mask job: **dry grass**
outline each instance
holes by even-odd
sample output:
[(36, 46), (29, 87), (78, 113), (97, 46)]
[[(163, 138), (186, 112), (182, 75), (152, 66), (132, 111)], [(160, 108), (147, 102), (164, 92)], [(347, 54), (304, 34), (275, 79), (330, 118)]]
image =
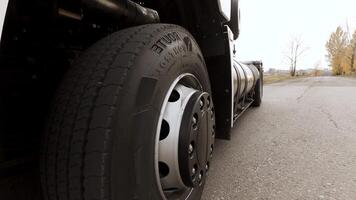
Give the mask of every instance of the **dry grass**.
[(295, 79), (295, 77), (292, 77), (288, 74), (275, 74), (271, 75), (264, 75), (264, 84), (268, 84), (284, 81), (284, 80)]
[(352, 78), (356, 78), (356, 72), (353, 72), (351, 75)]
[(332, 76), (337, 76), (351, 78), (356, 78), (356, 72), (351, 73), (346, 75), (334, 75)]
[(282, 81), (295, 79), (309, 77), (314, 76), (311, 74), (298, 75), (294, 77), (293, 77), (288, 74), (278, 74), (266, 75), (265, 73), (264, 78), (264, 84), (270, 84), (280, 82)]

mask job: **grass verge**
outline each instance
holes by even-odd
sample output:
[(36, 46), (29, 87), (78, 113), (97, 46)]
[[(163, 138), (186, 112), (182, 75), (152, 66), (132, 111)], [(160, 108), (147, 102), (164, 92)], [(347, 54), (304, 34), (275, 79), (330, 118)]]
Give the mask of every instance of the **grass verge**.
[(311, 75), (310, 74), (302, 75), (298, 75), (294, 77), (293, 77), (288, 74), (272, 74), (272, 75), (270, 74), (266, 75), (265, 73), (264, 78), (264, 84), (270, 84), (280, 82), (287, 80), (292, 80), (300, 78), (311, 77)]
[(274, 74), (272, 75), (264, 75), (264, 84), (268, 84), (280, 82), (285, 80), (294, 79), (296, 78), (294, 77), (292, 77), (288, 74)]

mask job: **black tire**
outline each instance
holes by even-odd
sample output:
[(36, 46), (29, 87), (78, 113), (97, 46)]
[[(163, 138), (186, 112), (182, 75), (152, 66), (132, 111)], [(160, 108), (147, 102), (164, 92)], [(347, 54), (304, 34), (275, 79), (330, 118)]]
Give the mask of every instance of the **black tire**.
[[(157, 183), (154, 165), (154, 146), (157, 124), (164, 96), (173, 80), (183, 73), (190, 73), (196, 76), (205, 91), (211, 92), (208, 75), (203, 58), (198, 46), (191, 35), (184, 29), (176, 25), (156, 24), (131, 28), (115, 33), (100, 41), (89, 49), (78, 59), (65, 77), (60, 87), (50, 116), (44, 144), (42, 164), (42, 181), (44, 197), (48, 200), (70, 200), (74, 199), (87, 200), (91, 199), (102, 200), (128, 200), (132, 199), (147, 200), (157, 200), (162, 199), (159, 192), (160, 187)], [(163, 36), (172, 33), (177, 40), (159, 48), (155, 45)], [(189, 199), (200, 199), (203, 186), (200, 190), (195, 190)]]
[(254, 103), (253, 101), (252, 106), (257, 107), (259, 107), (260, 106), (262, 102), (263, 92), (263, 72), (260, 71), (260, 77), (256, 83), (256, 85), (254, 91)]

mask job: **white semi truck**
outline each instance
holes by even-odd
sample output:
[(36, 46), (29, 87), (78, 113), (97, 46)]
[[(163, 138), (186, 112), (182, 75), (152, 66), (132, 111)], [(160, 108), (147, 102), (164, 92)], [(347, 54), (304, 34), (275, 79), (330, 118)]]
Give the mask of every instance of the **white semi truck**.
[(235, 61), (236, 51), (233, 43), (239, 35), (239, 0), (30, 0), (0, 0), (0, 165), (1, 177), (16, 177), (20, 180), (6, 184), (10, 189), (0, 188), (0, 193), (6, 191), (3, 199), (88, 200), (168, 200), (177, 199), (200, 200), (213, 155), (215, 138), (229, 139), (231, 129), (238, 118), (248, 107), (261, 105), (263, 91), (263, 70), (261, 61), (243, 62)]

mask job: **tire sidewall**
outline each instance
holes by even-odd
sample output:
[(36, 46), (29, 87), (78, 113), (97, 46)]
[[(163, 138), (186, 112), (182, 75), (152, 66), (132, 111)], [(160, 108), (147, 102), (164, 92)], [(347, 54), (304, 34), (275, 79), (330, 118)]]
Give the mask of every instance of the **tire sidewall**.
[[(110, 181), (110, 191), (113, 200), (126, 199), (143, 199), (151, 200), (162, 199), (160, 196), (160, 185), (157, 184), (155, 166), (155, 147), (157, 127), (163, 103), (169, 89), (178, 76), (187, 73), (194, 75), (200, 83), (204, 91), (211, 93), (210, 85), (208, 75), (203, 58), (198, 46), (190, 34), (185, 31), (181, 28), (174, 26), (174, 28), (163, 31), (152, 39), (153, 40), (142, 49), (141, 53), (135, 61), (135, 66), (129, 73), (125, 83), (125, 87), (117, 103), (118, 108), (115, 114), (113, 126), (114, 136), (111, 158)], [(168, 33), (177, 33), (180, 39), (167, 46), (160, 54), (152, 50), (152, 46)], [(200, 198), (203, 187), (202, 187), (192, 193), (191, 199), (195, 199)], [(190, 42), (186, 43), (188, 37)]]

